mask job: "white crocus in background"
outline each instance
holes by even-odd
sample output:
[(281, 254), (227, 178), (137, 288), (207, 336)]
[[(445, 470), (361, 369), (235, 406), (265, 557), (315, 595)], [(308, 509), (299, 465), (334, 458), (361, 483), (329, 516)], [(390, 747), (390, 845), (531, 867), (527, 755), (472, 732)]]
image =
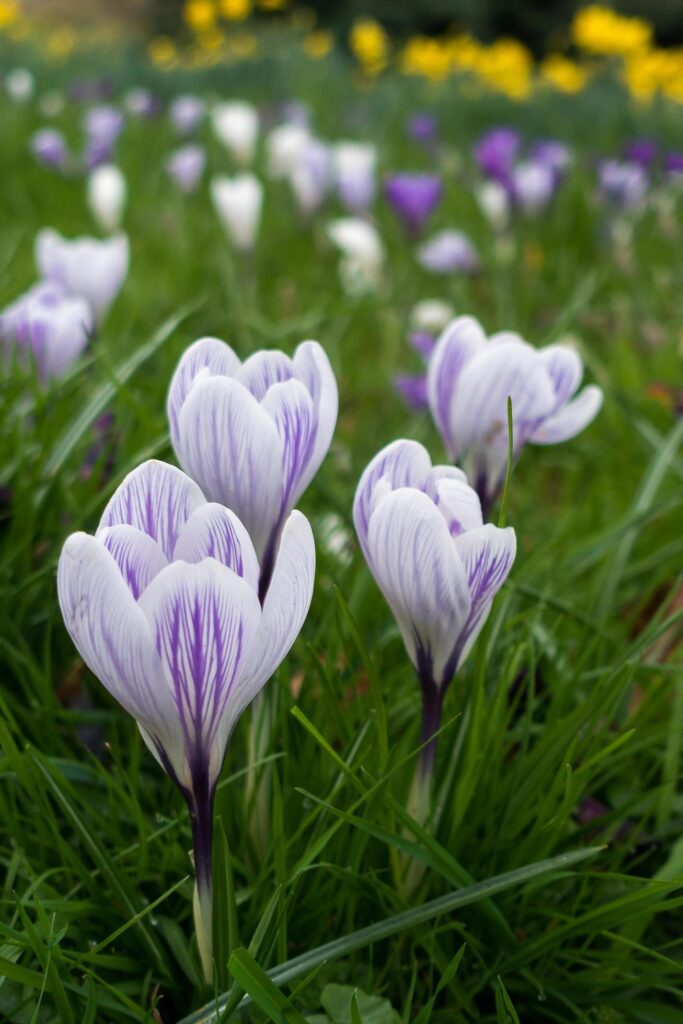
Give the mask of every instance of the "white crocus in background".
[(410, 311), (410, 323), (412, 330), (437, 336), (454, 317), (454, 309), (451, 303), (440, 299), (424, 299), (415, 304)]
[(384, 259), (384, 248), (380, 237), (375, 227), (361, 218), (348, 218), (336, 219), (327, 225), (328, 236), (341, 253), (340, 274), (343, 286), (350, 295), (360, 295), (376, 290), (381, 282)]
[(336, 144), (333, 149), (333, 155), (335, 182), (340, 201), (347, 210), (355, 214), (362, 214), (367, 212), (375, 198), (377, 154), (375, 146), (370, 143), (343, 141)]
[(93, 312), (96, 326), (100, 325), (124, 282), (129, 269), (129, 244), (126, 234), (118, 234), (104, 241), (86, 236), (68, 240), (52, 229), (46, 228), (38, 233), (35, 243), (35, 258), (38, 271), (46, 279), (61, 285), (69, 294), (85, 297)]
[(304, 157), (311, 140), (310, 131), (306, 125), (295, 122), (287, 122), (272, 129), (265, 140), (266, 161), (267, 173), (273, 179), (287, 179), (300, 164)]
[(236, 250), (245, 253), (253, 249), (260, 225), (263, 196), (263, 187), (259, 179), (250, 172), (232, 177), (224, 176), (215, 177), (211, 182), (211, 193), (213, 204), (222, 225)]
[(19, 103), (28, 103), (33, 97), (35, 90), (35, 80), (31, 71), (23, 67), (17, 67), (8, 72), (5, 78), (5, 87), (8, 94), (13, 101)]
[(104, 164), (97, 167), (90, 173), (87, 183), (87, 200), (89, 208), (99, 227), (104, 231), (110, 233), (116, 230), (120, 227), (127, 198), (127, 184), (123, 174), (119, 168), (111, 164)]
[(584, 372), (580, 355), (570, 346), (554, 344), (537, 351), (514, 332), (504, 331), (487, 337), (478, 321), (465, 315), (455, 319), (442, 333), (430, 359), (428, 371), (428, 395), (431, 412), (451, 459), (463, 464), (486, 512), (500, 491), (505, 477), (509, 449), (507, 404), (510, 397), (512, 408), (514, 456), (518, 456), (525, 443), (551, 445), (574, 437), (594, 419), (602, 404), (602, 389), (592, 384), (577, 393)]
[(35, 285), (0, 313), (0, 339), (4, 363), (11, 362), (15, 357), (22, 366), (33, 360), (40, 380), (44, 383), (65, 373), (86, 348), (93, 329), (92, 311), (85, 298), (70, 295), (61, 285), (44, 280)]
[(332, 161), (330, 147), (318, 139), (310, 138), (305, 151), (301, 154), (299, 162), (289, 174), (289, 182), (300, 213), (307, 218), (319, 209), (328, 193), (332, 178)]
[(509, 222), (510, 208), (508, 193), (504, 186), (495, 180), (486, 180), (477, 185), (474, 192), (475, 198), (482, 212), (495, 232), (501, 232), (505, 230)]
[(243, 101), (227, 101), (216, 104), (211, 111), (211, 122), (215, 136), (228, 151), (236, 163), (244, 167), (248, 166), (253, 162), (259, 133), (259, 119), (257, 109), (252, 105)]

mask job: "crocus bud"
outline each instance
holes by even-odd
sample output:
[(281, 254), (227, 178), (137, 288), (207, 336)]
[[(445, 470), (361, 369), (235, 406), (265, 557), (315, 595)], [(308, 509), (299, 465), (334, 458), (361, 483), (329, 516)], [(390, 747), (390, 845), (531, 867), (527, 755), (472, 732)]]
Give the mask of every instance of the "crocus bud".
[(496, 180), (485, 180), (475, 187), (475, 198), (482, 212), (495, 232), (502, 232), (507, 226), (509, 219), (510, 204), (508, 190)]
[(548, 204), (552, 198), (555, 191), (555, 177), (551, 166), (537, 161), (530, 160), (518, 163), (514, 168), (511, 175), (511, 184), (512, 194), (515, 204), (525, 212), (532, 214), (540, 213)]
[(490, 130), (481, 137), (474, 147), (473, 154), (476, 163), (484, 175), (505, 184), (508, 180), (520, 146), (520, 138), (518, 132), (511, 128), (501, 127)]
[(96, 326), (100, 325), (126, 278), (129, 264), (129, 244), (126, 234), (117, 235), (105, 240), (85, 237), (65, 239), (52, 229), (44, 229), (37, 234), (35, 245), (35, 259), (39, 273), (48, 280), (60, 285), (71, 295), (83, 296), (93, 311)]
[(19, 67), (11, 70), (7, 73), (4, 82), (6, 91), (12, 100), (16, 103), (24, 104), (29, 102), (33, 96), (35, 89), (35, 80), (33, 75), (27, 68)]
[(299, 162), (289, 173), (289, 182), (300, 212), (305, 216), (309, 216), (318, 210), (326, 197), (331, 181), (331, 155), (329, 147), (325, 143), (313, 138), (309, 138), (306, 148), (300, 156)]
[(267, 173), (273, 179), (288, 179), (302, 161), (311, 140), (311, 135), (307, 125), (295, 122), (287, 122), (272, 129), (268, 135), (265, 142)]
[(375, 197), (377, 152), (372, 144), (349, 142), (340, 142), (333, 148), (333, 156), (336, 186), (340, 201), (345, 208), (354, 214), (363, 214), (369, 209)]
[(183, 192), (190, 193), (195, 191), (204, 172), (206, 161), (206, 153), (203, 147), (189, 143), (172, 152), (167, 159), (165, 165), (168, 175)]
[(404, 225), (409, 235), (415, 237), (421, 234), (432, 214), (442, 199), (443, 185), (440, 176), (431, 174), (413, 174), (404, 173), (390, 175), (385, 181), (385, 196)]
[(307, 488), (329, 448), (336, 421), (338, 402), (336, 381), (325, 352), (316, 341), (302, 342), (292, 358), (277, 350), (256, 352), (242, 364), (230, 346), (215, 338), (203, 338), (194, 343), (182, 356), (170, 385), (167, 407), (172, 445), (182, 468), (200, 484), (208, 498), (233, 508), (249, 532), (261, 566), (261, 595), (267, 591), (282, 524), (298, 499)]
[(248, 252), (253, 249), (260, 225), (263, 196), (263, 187), (258, 178), (249, 172), (232, 177), (225, 176), (215, 177), (211, 183), (211, 194), (214, 206), (221, 223), (236, 250), (240, 252)]
[(456, 230), (446, 229), (438, 233), (417, 248), (417, 261), (426, 269), (434, 273), (443, 274), (455, 272), (466, 273), (475, 273), (479, 268), (479, 258), (473, 244), (465, 233)]
[(453, 678), (466, 659), (490, 612), (492, 601), (510, 572), (516, 553), (515, 531), (484, 524), (478, 497), (459, 468), (432, 465), (425, 447), (414, 441), (398, 440), (380, 451), (363, 472), (354, 499), (353, 520), (366, 562), (393, 612), (422, 689), (423, 710), (421, 776), (430, 776), (435, 756), (434, 734), (439, 726), (444, 695)]
[(0, 313), (0, 337), (6, 360), (16, 356), (21, 364), (34, 361), (40, 380), (44, 383), (65, 373), (85, 349), (93, 330), (93, 315), (88, 303), (82, 297), (70, 295), (61, 285), (51, 282), (40, 282)]
[(69, 152), (63, 134), (55, 129), (45, 128), (36, 132), (31, 136), (30, 143), (31, 151), (39, 162), (45, 166), (60, 170), (66, 170), (69, 163)]
[(84, 662), (120, 705), (136, 719), (146, 745), (187, 801), (192, 827), (196, 879), (195, 920), (206, 981), (212, 979), (212, 832), (214, 795), (230, 736), (239, 718), (287, 654), (306, 617), (313, 590), (315, 552), (311, 529), (305, 517), (296, 510), (286, 518), (274, 561), (271, 585), (262, 606), (258, 597), (259, 564), (247, 531), (233, 511), (207, 501), (198, 486), (176, 467), (149, 460), (127, 476), (106, 507), (94, 536), (76, 532), (66, 540), (59, 560), (57, 582), (59, 602), (66, 627)]
[(384, 250), (381, 239), (375, 227), (364, 220), (349, 217), (337, 219), (328, 224), (327, 233), (332, 242), (341, 251), (340, 274), (342, 283), (347, 292), (352, 295), (360, 295), (376, 290), (381, 283), (384, 260)]
[(577, 394), (583, 372), (582, 360), (573, 348), (558, 343), (537, 351), (514, 332), (499, 332), (488, 339), (477, 320), (466, 316), (457, 318), (443, 331), (430, 360), (428, 372), (428, 395), (432, 415), (451, 459), (464, 465), (486, 511), (498, 494), (505, 477), (509, 449), (507, 404), (510, 397), (512, 406), (514, 457), (518, 456), (526, 442), (549, 445), (572, 438), (587, 426), (597, 414), (602, 404), (602, 389), (590, 385)]
[(237, 101), (221, 102), (214, 106), (211, 112), (211, 122), (215, 135), (239, 165), (248, 167), (253, 161), (259, 130), (259, 120), (256, 108), (247, 102)]
[(112, 164), (103, 164), (94, 169), (89, 175), (87, 185), (87, 201), (91, 212), (98, 226), (104, 231), (110, 233), (117, 230), (120, 226), (127, 197), (127, 186), (126, 181), (120, 169)]
[(169, 117), (176, 132), (182, 136), (191, 135), (198, 129), (205, 115), (206, 107), (204, 100), (199, 97), (187, 94), (179, 96), (173, 100), (169, 108)]
[(84, 127), (86, 138), (85, 160), (87, 167), (91, 169), (104, 163), (108, 163), (111, 159), (115, 145), (121, 133), (124, 123), (124, 116), (122, 112), (114, 107), (107, 105), (99, 105), (88, 109), (84, 119)]

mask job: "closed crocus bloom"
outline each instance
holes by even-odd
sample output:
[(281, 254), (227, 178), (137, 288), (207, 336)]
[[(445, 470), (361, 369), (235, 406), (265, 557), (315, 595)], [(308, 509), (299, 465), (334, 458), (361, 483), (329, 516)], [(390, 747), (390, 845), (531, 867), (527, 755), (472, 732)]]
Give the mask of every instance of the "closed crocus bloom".
[(572, 162), (572, 152), (566, 144), (558, 140), (550, 139), (542, 139), (536, 141), (531, 148), (531, 158), (535, 161), (542, 163), (549, 167), (552, 171), (556, 181), (559, 182), (565, 172), (570, 166)]
[(167, 159), (165, 164), (168, 175), (182, 192), (189, 193), (195, 191), (203, 174), (206, 163), (206, 153), (203, 147), (189, 143), (172, 152)]
[(249, 172), (232, 177), (224, 176), (215, 177), (211, 182), (211, 194), (214, 206), (219, 218), (235, 249), (241, 252), (248, 252), (253, 249), (260, 225), (263, 196), (263, 187), (258, 178)]
[(311, 137), (308, 141), (305, 149), (301, 155), (298, 163), (289, 173), (289, 182), (300, 212), (305, 216), (310, 216), (320, 208), (328, 192), (331, 181), (331, 153), (329, 147), (321, 141)]
[(14, 102), (24, 104), (30, 101), (35, 91), (35, 80), (33, 74), (27, 68), (19, 67), (9, 71), (5, 78), (5, 88), (9, 96)]
[(238, 517), (226, 507), (207, 502), (199, 487), (176, 467), (150, 460), (128, 474), (107, 505), (94, 536), (77, 532), (67, 539), (59, 560), (57, 582), (59, 601), (66, 628), (86, 664), (124, 709), (136, 718), (145, 743), (185, 798), (191, 815), (196, 878), (195, 919), (206, 980), (212, 980), (212, 878), (211, 849), (214, 793), (230, 736), (240, 715), (280, 664), (300, 631), (311, 601), (315, 562), (314, 544), (308, 520), (296, 510), (287, 517), (274, 563), (271, 587), (262, 606), (258, 597), (259, 564), (248, 534)]
[(47, 228), (39, 232), (36, 238), (35, 249), (36, 264), (40, 274), (45, 278), (60, 285), (69, 293), (85, 298), (93, 312), (96, 326), (101, 324), (127, 276), (129, 261), (129, 244), (126, 234), (117, 235), (105, 240), (86, 237), (65, 239), (52, 229)]
[(479, 499), (460, 470), (449, 466), (432, 466), (427, 450), (417, 442), (401, 439), (384, 448), (367, 466), (358, 484), (353, 507), (354, 524), (365, 559), (396, 618), (408, 654), (417, 673), (422, 690), (424, 747), (419, 771), (422, 782), (431, 772), (435, 755), (435, 742), (427, 743), (439, 727), (443, 699), (450, 682), (467, 657), (490, 612), (492, 600), (510, 572), (516, 553), (515, 531), (484, 524)]
[(41, 382), (61, 376), (66, 372), (86, 347), (93, 330), (93, 314), (84, 298), (71, 295), (59, 285), (51, 282), (40, 282), (0, 313), (0, 338), (7, 359), (15, 356), (23, 363), (34, 361)]
[(88, 177), (87, 186), (87, 201), (91, 212), (97, 224), (103, 231), (111, 233), (120, 227), (127, 198), (127, 185), (124, 175), (118, 167), (110, 164), (102, 164), (93, 170)]
[(247, 102), (236, 101), (218, 103), (211, 111), (211, 122), (216, 137), (229, 152), (235, 161), (242, 166), (249, 166), (253, 161), (259, 130), (259, 121), (257, 109)]
[(414, 237), (421, 234), (432, 214), (442, 199), (443, 191), (442, 179), (437, 175), (400, 173), (388, 176), (385, 183), (385, 196), (405, 226), (409, 234)]
[(85, 160), (87, 167), (91, 169), (111, 160), (114, 147), (124, 126), (124, 114), (116, 108), (108, 105), (99, 105), (89, 109), (84, 118), (84, 127), (86, 138)]
[(377, 153), (373, 144), (352, 142), (342, 142), (335, 145), (333, 155), (335, 179), (338, 195), (343, 206), (352, 213), (359, 214), (367, 212), (375, 198)]
[(277, 126), (271, 130), (266, 139), (265, 143), (267, 174), (274, 179), (288, 179), (303, 160), (311, 141), (310, 131), (306, 124), (291, 121)]
[(485, 509), (489, 508), (504, 482), (509, 450), (507, 404), (509, 396), (512, 404), (514, 456), (518, 456), (525, 443), (549, 445), (572, 438), (586, 427), (598, 413), (602, 403), (602, 390), (593, 384), (577, 393), (583, 374), (582, 360), (573, 348), (558, 343), (537, 350), (513, 332), (500, 332), (488, 338), (475, 318), (464, 316), (455, 319), (443, 332), (431, 357), (428, 370), (428, 395), (432, 415), (451, 459), (464, 465)]
[(479, 258), (473, 244), (466, 234), (458, 230), (446, 229), (439, 232), (417, 248), (417, 260), (426, 269), (434, 273), (444, 274), (456, 272), (465, 273), (475, 273), (479, 268)]
[(182, 136), (190, 135), (198, 129), (205, 115), (206, 105), (202, 98), (188, 94), (184, 94), (175, 98), (169, 106), (169, 117), (176, 132)]
[(352, 295), (361, 295), (375, 290), (380, 286), (384, 261), (384, 250), (380, 236), (373, 225), (359, 218), (340, 218), (328, 224), (327, 230), (329, 238), (341, 252), (340, 274), (345, 290)]
[(46, 128), (37, 131), (30, 138), (30, 148), (37, 160), (45, 166), (64, 171), (69, 165), (69, 152), (63, 134), (55, 129)]
[(481, 137), (475, 146), (473, 153), (475, 161), (482, 172), (487, 176), (505, 184), (508, 180), (520, 146), (520, 138), (518, 132), (511, 128), (501, 127), (492, 129)]
[(170, 385), (167, 407), (172, 445), (182, 467), (202, 488), (208, 498), (233, 508), (250, 533), (261, 567), (261, 596), (268, 590), (279, 535), (292, 507), (308, 486), (328, 450), (336, 422), (338, 403), (337, 385), (328, 358), (319, 343), (309, 340), (298, 346), (292, 359), (280, 351), (257, 351), (242, 364), (231, 347), (217, 338), (202, 338), (189, 347), (180, 360)]
[(518, 163), (512, 171), (511, 182), (512, 193), (515, 204), (525, 212), (533, 214), (541, 212), (549, 203), (555, 193), (556, 181), (552, 167), (542, 162), (530, 160)]
[(487, 180), (476, 186), (474, 194), (479, 207), (493, 229), (498, 232), (503, 231), (507, 226), (509, 219), (510, 206), (508, 190), (496, 180)]
[(640, 164), (630, 161), (622, 161), (612, 159), (600, 161), (598, 167), (599, 198), (619, 208), (628, 209), (635, 209), (641, 205), (647, 193), (649, 186), (649, 178), (647, 172)]

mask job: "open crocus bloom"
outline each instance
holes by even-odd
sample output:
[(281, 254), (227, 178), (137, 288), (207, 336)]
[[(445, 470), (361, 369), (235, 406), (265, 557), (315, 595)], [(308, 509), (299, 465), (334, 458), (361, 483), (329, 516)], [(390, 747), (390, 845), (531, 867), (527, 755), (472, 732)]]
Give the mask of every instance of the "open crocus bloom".
[(211, 965), (211, 843), (213, 796), (231, 732), (240, 716), (287, 654), (306, 617), (313, 589), (315, 553), (311, 529), (304, 515), (293, 510), (285, 523), (266, 600), (261, 607), (258, 596), (259, 566), (248, 532), (232, 510), (207, 502), (199, 487), (177, 468), (158, 461), (147, 461), (127, 476), (110, 500), (94, 536), (77, 532), (68, 538), (60, 556), (57, 581), (59, 601), (66, 626), (84, 661), (117, 701), (136, 719), (146, 744), (186, 798), (192, 819), (197, 889), (195, 909), (200, 945), (207, 975)]
[[(484, 524), (479, 499), (460, 469), (449, 466), (433, 466), (425, 448), (415, 441), (397, 440), (378, 453), (364, 471), (355, 494), (353, 513), (354, 523), (366, 561), (395, 616), (407, 651), (421, 682), (423, 702), (423, 740), (428, 741), (438, 727), (444, 693), (484, 625), (494, 597), (508, 575), (516, 555), (515, 531)], [(426, 748), (423, 770), (431, 770), (435, 748)]]
[(50, 228), (38, 232), (35, 244), (35, 257), (37, 268), (43, 277), (62, 286), (69, 294), (82, 296), (88, 303), (93, 311), (96, 325), (100, 325), (126, 278), (129, 262), (129, 244), (126, 234), (118, 234), (106, 240), (84, 237), (66, 239)]
[(337, 417), (338, 395), (335, 377), (325, 352), (315, 340), (301, 343), (292, 358), (277, 350), (255, 352), (243, 364), (229, 345), (216, 338), (202, 338), (189, 347), (180, 360), (170, 385), (167, 406), (172, 444), (182, 467), (202, 488), (207, 497), (233, 509), (248, 530), (261, 565), (261, 597), (267, 591), (280, 532), (292, 507), (308, 486), (329, 448)]
[(582, 360), (574, 348), (556, 343), (538, 351), (513, 332), (500, 332), (487, 338), (478, 321), (471, 317), (458, 317), (443, 331), (430, 360), (428, 372), (428, 395), (432, 415), (444, 441), (450, 458), (464, 463), (486, 510), (495, 498), (504, 480), (508, 455), (507, 397), (512, 403), (514, 455), (518, 456), (525, 442), (548, 445), (572, 438), (587, 426), (597, 414), (602, 404), (602, 389), (589, 385), (576, 396), (583, 374)]
[(23, 363), (28, 356), (34, 360), (41, 381), (46, 382), (65, 373), (86, 347), (93, 330), (93, 318), (91, 309), (83, 298), (71, 295), (60, 286), (51, 282), (39, 282), (20, 297), (0, 314), (0, 340), (10, 358), (14, 352)]

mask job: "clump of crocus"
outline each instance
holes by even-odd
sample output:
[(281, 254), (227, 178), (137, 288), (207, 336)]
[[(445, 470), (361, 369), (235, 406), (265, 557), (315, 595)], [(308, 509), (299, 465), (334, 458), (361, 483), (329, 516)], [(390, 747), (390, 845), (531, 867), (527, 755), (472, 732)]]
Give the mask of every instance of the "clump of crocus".
[(63, 375), (85, 349), (93, 332), (93, 314), (85, 298), (71, 295), (58, 283), (43, 281), (34, 286), (0, 314), (0, 337), (5, 364), (15, 358), (23, 365), (33, 362), (42, 383)]
[(434, 174), (396, 173), (388, 176), (385, 182), (385, 194), (388, 201), (405, 227), (410, 237), (415, 238), (421, 235), (433, 213), (441, 201), (443, 193), (443, 184), (440, 176)]
[(206, 152), (204, 148), (195, 144), (187, 144), (170, 153), (165, 163), (165, 167), (169, 176), (181, 191), (187, 194), (194, 192), (197, 188), (202, 177), (206, 163)]
[(511, 399), (513, 428), (513, 455), (517, 457), (525, 444), (551, 445), (574, 437), (594, 419), (602, 404), (602, 390), (593, 384), (578, 392), (583, 373), (582, 360), (576, 350), (568, 345), (556, 344), (537, 350), (513, 332), (500, 332), (488, 338), (476, 318), (464, 316), (455, 319), (442, 333), (431, 357), (428, 370), (428, 397), (432, 415), (451, 459), (462, 464), (479, 495), (485, 515), (500, 491), (505, 478), (509, 449), (507, 405)]
[(38, 270), (43, 278), (59, 285), (71, 295), (84, 297), (93, 311), (96, 326), (100, 325), (119, 291), (127, 275), (129, 263), (129, 244), (126, 234), (119, 234), (105, 240), (86, 237), (71, 239), (64, 238), (52, 229), (46, 228), (38, 233), (35, 244), (35, 259)]
[(202, 338), (189, 347), (180, 360), (170, 385), (167, 407), (172, 443), (180, 465), (201, 487), (209, 499), (233, 508), (249, 532), (260, 564), (260, 595), (268, 591), (281, 532), (290, 512), (311, 481), (328, 450), (336, 423), (338, 400), (336, 380), (325, 352), (316, 341), (307, 341), (298, 346), (292, 358), (279, 351), (257, 351), (243, 363), (228, 344), (216, 338)]
[(146, 745), (183, 795), (191, 817), (196, 882), (194, 912), (199, 948), (206, 980), (212, 980), (212, 835), (214, 794), (230, 737), (239, 718), (287, 654), (306, 617), (314, 586), (315, 548), (307, 518), (295, 510), (287, 516), (274, 557), (271, 584), (263, 606), (258, 599), (259, 563), (247, 530), (232, 510), (207, 501), (199, 487), (176, 467), (150, 460), (128, 475), (107, 505), (94, 536), (77, 532), (66, 540), (59, 561), (57, 582), (59, 601), (67, 630), (87, 665), (125, 710), (135, 717)]
[(428, 816), (430, 787), (444, 697), (450, 683), (466, 659), (490, 612), (492, 601), (510, 572), (516, 553), (515, 531), (484, 524), (479, 498), (459, 469), (449, 466), (433, 466), (426, 450), (417, 442), (399, 439), (379, 452), (363, 472), (354, 498), (353, 519), (366, 562), (393, 612), (420, 683), (422, 696), (422, 750), (411, 798), (411, 813), (423, 823)]

